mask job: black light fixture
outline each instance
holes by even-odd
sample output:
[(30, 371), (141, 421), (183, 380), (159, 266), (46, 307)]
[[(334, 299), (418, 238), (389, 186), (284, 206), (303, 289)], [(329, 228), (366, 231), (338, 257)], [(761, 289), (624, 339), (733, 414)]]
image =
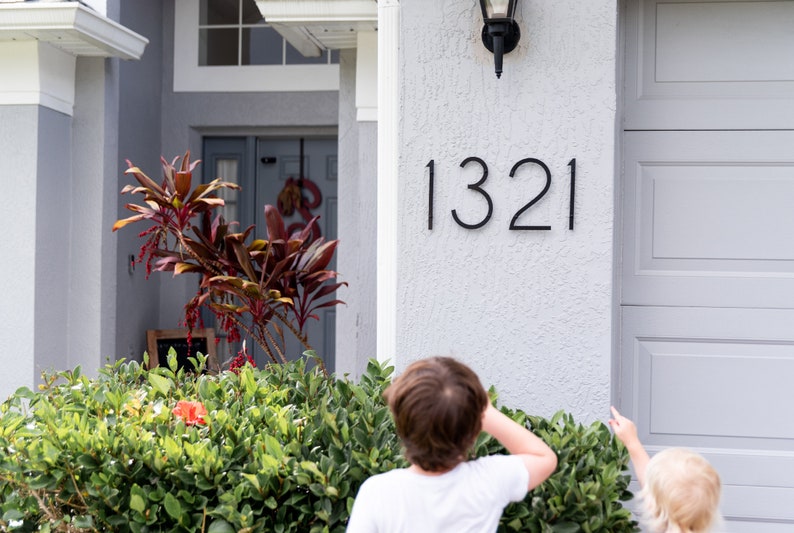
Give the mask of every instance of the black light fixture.
[(508, 53), (516, 47), (520, 37), (519, 27), (514, 18), (516, 6), (516, 0), (479, 0), (482, 11), (484, 24), (482, 32), (482, 39), (486, 48), (494, 54), (496, 76), (500, 79), (502, 72), (502, 55)]

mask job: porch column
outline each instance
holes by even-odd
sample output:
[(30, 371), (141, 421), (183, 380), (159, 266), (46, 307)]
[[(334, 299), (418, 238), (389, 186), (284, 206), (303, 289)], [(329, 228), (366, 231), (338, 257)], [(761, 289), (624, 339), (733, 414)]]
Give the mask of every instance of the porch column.
[(383, 0), (378, 2), (378, 141), (377, 242), (377, 357), (379, 361), (392, 360), (396, 357), (397, 332), (397, 259), (398, 185), (399, 98), (398, 85), (399, 74), (398, 51), (400, 24), (400, 0)]

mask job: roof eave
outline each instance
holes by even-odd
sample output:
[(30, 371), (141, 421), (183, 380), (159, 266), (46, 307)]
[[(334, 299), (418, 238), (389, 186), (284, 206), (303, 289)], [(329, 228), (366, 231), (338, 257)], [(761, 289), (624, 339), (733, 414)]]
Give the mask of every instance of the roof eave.
[(140, 59), (149, 40), (133, 31), (77, 2), (58, 2), (48, 3), (21, 2), (0, 5), (0, 41), (42, 41), (76, 56), (117, 57), (124, 59)]

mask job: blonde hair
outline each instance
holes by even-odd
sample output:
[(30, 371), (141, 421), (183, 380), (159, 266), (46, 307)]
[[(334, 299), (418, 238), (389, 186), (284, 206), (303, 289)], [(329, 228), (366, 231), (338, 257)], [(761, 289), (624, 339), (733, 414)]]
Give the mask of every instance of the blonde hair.
[(718, 473), (703, 457), (692, 451), (680, 448), (670, 448), (656, 454), (647, 464), (645, 485), (640, 494), (643, 504), (643, 519), (654, 533), (706, 533), (721, 520), (718, 511), (721, 489), (721, 483)]

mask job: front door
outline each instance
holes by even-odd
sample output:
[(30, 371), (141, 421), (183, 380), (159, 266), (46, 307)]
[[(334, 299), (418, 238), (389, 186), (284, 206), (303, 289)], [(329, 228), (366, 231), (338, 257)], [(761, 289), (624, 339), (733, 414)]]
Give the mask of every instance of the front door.
[[(227, 220), (239, 220), (241, 230), (255, 223), (254, 237), (265, 238), (264, 206), (268, 204), (279, 207), (280, 195), (282, 200), (280, 208), (288, 229), (293, 231), (303, 227), (309, 218), (319, 215), (318, 225), (325, 240), (335, 239), (337, 234), (337, 140), (333, 138), (299, 138), (205, 137), (204, 142), (204, 181), (220, 177), (239, 183), (242, 191), (228, 195), (224, 215)], [(318, 310), (318, 319), (309, 319), (306, 328), (308, 342), (330, 371), (334, 370), (335, 324), (334, 307)], [(285, 355), (290, 361), (300, 357), (305, 349), (301, 343), (287, 332), (285, 336)], [(259, 365), (267, 363), (270, 358), (258, 347), (248, 341), (247, 346)], [(235, 355), (239, 346), (224, 346), (218, 352), (221, 361)], [(289, 201), (289, 192), (298, 192), (303, 199), (300, 207)], [(335, 269), (335, 259), (328, 268)]]

